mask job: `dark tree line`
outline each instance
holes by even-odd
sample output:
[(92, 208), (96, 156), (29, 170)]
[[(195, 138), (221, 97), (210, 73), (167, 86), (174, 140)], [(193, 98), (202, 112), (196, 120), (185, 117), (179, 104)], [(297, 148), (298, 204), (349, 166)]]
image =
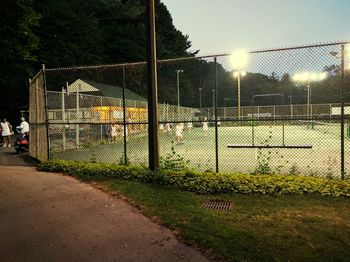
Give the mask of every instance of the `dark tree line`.
[[(49, 0), (8, 0), (3, 2), (0, 13), (1, 29), (0, 48), (2, 52), (0, 86), (0, 95), (2, 99), (0, 106), (0, 117), (12, 118), (17, 120), (20, 108), (28, 108), (28, 79), (34, 75), (44, 64), (48, 67), (141, 61), (146, 59), (145, 14), (145, 5), (143, 0)], [(165, 5), (158, 0), (156, 5), (157, 15), (157, 52), (159, 58), (169, 58), (195, 55), (187, 50), (192, 46), (187, 37), (174, 27), (171, 16)]]

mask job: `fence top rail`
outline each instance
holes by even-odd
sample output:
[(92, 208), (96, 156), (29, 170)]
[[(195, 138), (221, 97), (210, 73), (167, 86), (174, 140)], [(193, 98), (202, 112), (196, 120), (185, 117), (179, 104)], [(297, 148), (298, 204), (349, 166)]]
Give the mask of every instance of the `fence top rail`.
[[(138, 62), (122, 63), (107, 64), (93, 65), (85, 65), (65, 67), (47, 68), (44, 69), (44, 72), (61, 71), (72, 71), (77, 70), (94, 69), (98, 69), (118, 67), (125, 67), (141, 65), (147, 65), (146, 61), (136, 61)], [(248, 51), (248, 53), (252, 54), (272, 52), (286, 51), (291, 50), (311, 48), (340, 45), (350, 44), (350, 40), (346, 40), (342, 41), (338, 41), (325, 43), (321, 43), (308, 45), (299, 45), (287, 47), (278, 48), (264, 49), (257, 49)], [(158, 60), (158, 62), (169, 62), (189, 60), (196, 59), (202, 59), (220, 57), (229, 56), (231, 53), (220, 53), (216, 54), (197, 56), (192, 56), (176, 58), (164, 59)]]
[[(259, 105), (249, 106), (251, 105), (245, 106), (241, 106), (241, 108), (253, 108), (251, 107), (258, 108), (264, 108), (283, 107), (307, 107), (307, 104), (284, 104), (280, 105)], [(310, 104), (310, 106), (336, 106), (340, 107), (342, 105), (339, 103), (325, 103), (323, 104)], [(224, 108), (228, 109), (237, 108), (237, 106), (219, 106), (216, 108)], [(210, 107), (203, 107), (198, 109), (201, 109), (208, 110), (208, 109), (212, 110), (213, 107), (212, 106)], [(350, 106), (350, 103), (345, 103), (344, 107), (345, 106)]]
[(29, 83), (33, 83), (31, 82), (38, 78), (41, 73), (43, 73), (43, 69), (40, 69), (34, 77), (29, 79)]

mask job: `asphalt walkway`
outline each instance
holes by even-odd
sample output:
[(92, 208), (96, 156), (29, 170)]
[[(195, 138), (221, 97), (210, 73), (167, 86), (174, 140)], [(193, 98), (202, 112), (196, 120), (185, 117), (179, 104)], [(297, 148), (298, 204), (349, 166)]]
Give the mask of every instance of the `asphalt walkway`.
[(78, 180), (61, 174), (38, 172), (30, 159), (16, 154), (12, 148), (0, 148), (0, 261), (208, 261), (205, 257), (197, 251), (179, 242), (174, 236), (171, 231), (154, 223), (149, 219), (141, 214), (138, 210), (116, 196), (112, 196)]

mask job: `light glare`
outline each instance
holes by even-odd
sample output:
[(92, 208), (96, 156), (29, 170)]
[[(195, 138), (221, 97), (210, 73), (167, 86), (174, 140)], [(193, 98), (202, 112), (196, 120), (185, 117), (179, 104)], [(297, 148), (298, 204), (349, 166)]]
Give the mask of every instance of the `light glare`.
[(234, 70), (233, 75), (236, 79), (239, 75), (239, 72), (238, 71), (235, 71)]
[(318, 73), (312, 72), (304, 72), (300, 73), (297, 73), (293, 75), (292, 80), (296, 82), (312, 82), (321, 81), (327, 78), (327, 73), (325, 72)]
[(242, 77), (244, 77), (248, 74), (244, 71), (242, 71), (241, 74)]
[(348, 45), (345, 45), (345, 52), (348, 54), (350, 54), (350, 44), (346, 44)]
[(327, 78), (327, 73), (325, 72), (323, 72), (319, 74), (319, 78), (318, 79), (319, 81), (323, 80)]
[(310, 76), (309, 80), (312, 81), (317, 81), (320, 77), (321, 76), (316, 73), (311, 73)]
[(247, 65), (248, 61), (248, 53), (244, 50), (237, 50), (233, 52), (231, 56), (231, 63), (233, 67), (237, 69), (241, 69), (243, 68)]

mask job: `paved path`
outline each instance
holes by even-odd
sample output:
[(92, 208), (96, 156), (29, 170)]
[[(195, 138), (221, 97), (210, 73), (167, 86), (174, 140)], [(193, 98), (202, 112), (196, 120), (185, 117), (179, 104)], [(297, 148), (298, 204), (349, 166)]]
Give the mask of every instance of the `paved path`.
[(37, 172), (34, 166), (30, 166), (30, 161), (25, 161), (11, 154), (9, 149), (0, 148), (0, 221), (0, 261), (208, 261), (205, 257), (195, 250), (178, 242), (169, 230), (152, 222), (136, 209), (117, 197), (109, 195), (75, 179), (64, 175), (51, 173)]

